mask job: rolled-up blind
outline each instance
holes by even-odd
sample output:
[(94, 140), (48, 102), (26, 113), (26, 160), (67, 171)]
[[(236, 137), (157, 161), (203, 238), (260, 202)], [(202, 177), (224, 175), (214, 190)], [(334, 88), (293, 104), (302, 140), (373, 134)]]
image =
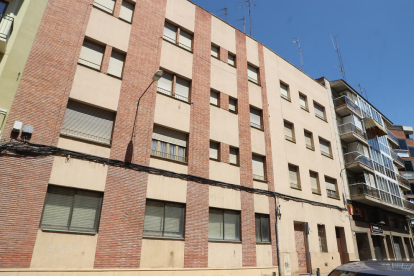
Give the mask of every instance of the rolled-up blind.
[(177, 29), (177, 27), (176, 27), (171, 24), (167, 22), (165, 22), (163, 35), (164, 39), (165, 39), (171, 42), (176, 43)]
[(185, 32), (181, 30), (180, 31), (179, 42), (180, 46), (182, 46), (187, 49), (190, 50), (192, 49), (192, 35)]
[(305, 141), (306, 147), (310, 148), (311, 149), (313, 148), (312, 141), (312, 134), (309, 132), (305, 131), (304, 133), (305, 137)]
[(320, 144), (320, 148), (322, 153), (326, 155), (330, 156), (330, 143), (324, 140), (321, 139), (319, 140)]
[(209, 214), (209, 239), (223, 239), (224, 235), (223, 230), (224, 230), (223, 223), (223, 211), (221, 210), (214, 209), (210, 209)]
[(336, 183), (335, 179), (329, 178), (330, 177), (325, 177), (325, 179), (326, 189), (334, 191), (336, 191)]
[(211, 56), (218, 58), (219, 58), (219, 48), (213, 45), (211, 45)]
[(72, 219), (70, 228), (71, 230), (86, 231), (92, 231), (97, 229), (98, 222), (99, 216), (99, 210), (101, 202), (101, 196), (95, 193), (86, 191), (78, 191), (75, 197)]
[(233, 164), (238, 164), (238, 150), (235, 148), (230, 148), (230, 163)]
[(264, 158), (262, 157), (253, 155), (252, 160), (253, 174), (259, 176), (264, 177)]
[(235, 112), (236, 112), (237, 100), (232, 98), (229, 98), (229, 110)]
[(240, 214), (239, 212), (231, 211), (225, 211), (224, 214), (224, 239), (227, 240), (240, 240)]
[(289, 174), (290, 184), (295, 187), (297, 187), (299, 186), (298, 175), (298, 171), (296, 166), (289, 165)]
[(104, 51), (105, 53), (105, 47), (94, 43), (90, 41), (86, 40), (84, 40), (81, 50), (80, 55), (78, 62), (84, 65), (95, 69), (100, 70), (102, 62)]
[(62, 125), (61, 134), (64, 135), (77, 138), (104, 144), (110, 144), (112, 135), (113, 126), (115, 118), (115, 113), (110, 111), (105, 110), (74, 101), (69, 100)]
[(112, 14), (114, 9), (115, 4), (115, 0), (95, 0), (93, 5), (107, 12)]
[(281, 83), (280, 86), (280, 88), (281, 96), (287, 99), (289, 98), (288, 91), (288, 87), (285, 85)]
[(169, 203), (165, 205), (165, 217), (164, 236), (177, 236), (182, 237), (183, 235), (184, 209), (183, 206), (178, 204), (175, 204)]
[(173, 78), (173, 75), (167, 72), (164, 72), (161, 78), (159, 79), (158, 84), (158, 88), (162, 89), (161, 90), (161, 92), (166, 92), (170, 95), (171, 95)]
[(210, 142), (210, 158), (214, 159), (218, 159), (219, 146), (218, 146), (219, 144), (215, 142)]
[(212, 91), (210, 93), (210, 104), (216, 105), (217, 107), (219, 100), (219, 93)]
[(153, 134), (152, 138), (156, 140), (184, 147), (188, 146), (187, 145), (187, 134), (175, 131), (174, 130), (155, 125), (154, 127)]
[(316, 116), (322, 119), (325, 119), (324, 110), (325, 109), (321, 106), (315, 103), (314, 102), (315, 114)]
[(317, 177), (317, 173), (313, 172), (310, 172), (311, 188), (311, 189), (316, 190), (320, 191), (319, 190), (319, 187)]
[(116, 51), (112, 51), (110, 59), (107, 73), (114, 76), (121, 78), (122, 76), (125, 59), (125, 54)]
[(122, 1), (122, 5), (121, 6), (119, 18), (120, 18), (128, 22), (132, 22), (132, 18), (134, 9), (135, 6), (132, 4), (126, 1)]
[(284, 130), (285, 138), (286, 138), (293, 141), (293, 133), (292, 124), (288, 123), (289, 122), (284, 122)]
[(307, 110), (306, 97), (302, 95), (299, 95), (300, 99), (300, 104), (301, 108), (305, 109), (306, 110)]
[(152, 201), (147, 201), (146, 207), (145, 208), (144, 229), (144, 234), (148, 234), (153, 235), (162, 236), (163, 226), (164, 220), (163, 222), (164, 212), (164, 203), (160, 202)]
[(255, 126), (260, 127), (261, 127), (261, 114), (262, 114), (261, 110), (256, 109), (254, 108), (250, 108), (250, 122), (254, 124)]
[(176, 82), (175, 91), (175, 95), (178, 95), (177, 99), (178, 98), (184, 100), (188, 100), (189, 97), (190, 81), (185, 80), (177, 77)]
[(64, 230), (68, 230), (70, 223), (70, 218), (72, 207), (74, 194), (75, 194), (74, 190), (65, 188), (51, 186), (48, 188), (47, 197), (45, 203), (41, 225), (41, 227), (46, 228), (56, 228)]
[(235, 66), (235, 56), (231, 54), (228, 54), (228, 64), (229, 64), (233, 66)]
[(258, 82), (258, 69), (250, 65), (248, 65), (248, 75), (249, 79), (253, 81)]

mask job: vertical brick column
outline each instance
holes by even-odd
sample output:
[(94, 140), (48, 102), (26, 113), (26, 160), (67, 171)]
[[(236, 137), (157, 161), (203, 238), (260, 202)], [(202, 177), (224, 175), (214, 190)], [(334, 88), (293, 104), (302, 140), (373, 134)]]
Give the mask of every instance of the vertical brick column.
[[(238, 30), (236, 30), (237, 67), (237, 88), (238, 92), (239, 144), (240, 172), (240, 183), (242, 186), (253, 187), (252, 158), (251, 138), (250, 119), (250, 110), (248, 85), (247, 64), (246, 41), (246, 36)], [(255, 227), (254, 198), (253, 194), (241, 190), (241, 222), (243, 266), (256, 266), (256, 250)]]
[(220, 161), (225, 163), (229, 163), (230, 162), (229, 153), (230, 149), (229, 145), (221, 142), (220, 145)]
[(229, 96), (226, 94), (222, 92), (220, 92), (220, 108), (221, 108), (228, 111), (229, 109)]
[[(189, 145), (189, 155), (188, 174), (209, 178), (209, 141), (210, 111), (210, 63), (206, 61), (210, 60), (211, 30), (211, 14), (210, 14), (196, 5), (195, 28), (193, 45), (194, 45), (192, 90), (191, 101), (192, 99), (191, 111)], [(189, 181), (187, 187), (186, 222), (186, 233), (184, 257), (184, 267), (208, 267), (208, 229), (209, 207), (209, 186)]]
[(122, 1), (124, 0), (116, 0), (114, 8), (113, 15), (114, 17), (119, 18), (121, 8), (122, 4)]
[(226, 48), (220, 47), (219, 52), (220, 54), (219, 59), (224, 62), (227, 63), (228, 63), (228, 50), (224, 49)]
[[(270, 128), (269, 115), (267, 94), (266, 75), (265, 65), (264, 58), (263, 45), (259, 43), (258, 45), (259, 63), (260, 68), (259, 73), (259, 78), (261, 81), (262, 110), (263, 118), (263, 123), (265, 140), (266, 160), (266, 174), (268, 182), (268, 189), (271, 191), (275, 191), (274, 178), (271, 141), (270, 132)], [(275, 226), (275, 200), (273, 197), (269, 197), (270, 223), (271, 234), (272, 252), (272, 262), (274, 266), (278, 265), (277, 256), (277, 246)]]
[[(11, 137), (11, 131), (14, 121), (20, 121), (27, 125), (34, 125), (34, 132), (31, 139), (32, 142), (49, 145), (56, 145), (69, 94), (76, 69), (77, 62), (90, 14), (92, 1), (74, 0), (69, 6), (66, 0), (56, 0), (48, 3), (41, 22), (16, 94), (5, 129), (3, 138)], [(4, 156), (0, 158), (0, 268), (29, 268), (44, 202), (53, 161), (53, 157), (34, 159)]]
[(112, 51), (112, 46), (106, 45), (104, 54), (102, 62), (101, 71), (102, 73), (107, 74), (108, 69), (109, 65), (109, 63)]
[[(117, 115), (113, 135), (113, 142), (111, 152), (111, 158), (145, 165), (149, 165), (150, 151), (156, 96), (156, 82), (151, 86), (142, 98), (138, 111), (135, 130), (135, 137), (132, 136), (135, 115), (137, 110), (137, 101), (151, 82), (154, 73), (159, 69), (161, 48), (161, 39), (164, 24), (166, 7), (166, 0), (158, 1), (148, 1), (138, 0), (136, 4), (124, 70)], [(136, 268), (140, 266), (141, 249), (146, 197), (146, 189), (148, 177), (147, 173), (139, 172), (123, 168), (109, 167), (103, 202), (98, 241), (95, 258), (95, 268)]]

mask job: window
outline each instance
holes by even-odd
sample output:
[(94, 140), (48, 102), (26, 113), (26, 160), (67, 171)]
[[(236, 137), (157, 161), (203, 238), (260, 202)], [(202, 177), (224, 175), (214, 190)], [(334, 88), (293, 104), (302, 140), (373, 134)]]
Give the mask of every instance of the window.
[(269, 215), (261, 214), (255, 214), (255, 222), (256, 242), (270, 242), (270, 230)]
[[(170, 23), (166, 22), (165, 22), (164, 26), (164, 30), (163, 37), (164, 39), (177, 45), (187, 50), (192, 51), (192, 41), (193, 35), (185, 31), (180, 27), (175, 26)], [(177, 38), (177, 33), (179, 33), (179, 35)]]
[(182, 204), (149, 200), (147, 200), (145, 210), (143, 237), (160, 237), (183, 238), (184, 236), (184, 220), (185, 206)]
[(165, 22), (163, 36), (164, 39), (173, 43), (176, 44), (177, 34), (178, 28), (175, 26), (167, 22)]
[(399, 149), (406, 150), (408, 150), (408, 147), (405, 139), (397, 139), (399, 144)]
[(236, 241), (240, 241), (240, 212), (238, 211), (225, 210), (221, 209), (210, 208), (209, 213), (209, 240), (223, 240)]
[(405, 168), (399, 171), (410, 171), (410, 172), (414, 171), (412, 163), (412, 161), (408, 161), (404, 160), (403, 163), (404, 161), (404, 166)]
[(300, 101), (300, 107), (305, 110), (308, 111), (307, 98), (304, 94), (300, 93), (299, 95)]
[(412, 159), (413, 157), (414, 159), (414, 148), (413, 147), (409, 147), (409, 151)]
[(99, 45), (91, 41), (85, 39), (82, 46), (78, 63), (97, 70), (100, 70), (101, 68), (102, 61), (105, 50), (105, 46)]
[(219, 154), (220, 144), (216, 142), (210, 141), (210, 151), (209, 155), (210, 159), (218, 160), (219, 158)]
[(325, 108), (322, 106), (314, 102), (315, 114), (315, 116), (323, 120), (326, 120), (325, 115)]
[(281, 83), (280, 82), (280, 87), (281, 97), (290, 101), (290, 95), (288, 85)]
[(236, 56), (233, 54), (229, 52), (228, 55), (228, 64), (232, 66), (236, 66)]
[(233, 98), (230, 97), (229, 100), (229, 111), (236, 113), (237, 113), (237, 99)]
[(284, 129), (285, 139), (290, 141), (295, 142), (294, 129), (294, 128), (293, 124), (286, 121), (284, 121)]
[(110, 75), (116, 76), (117, 77), (122, 78), (123, 71), (125, 59), (126, 58), (125, 54), (118, 52), (113, 50), (111, 54), (107, 73)]
[(210, 91), (210, 104), (215, 106), (219, 106), (219, 101), (220, 95), (219, 93), (214, 91)]
[(319, 138), (319, 142), (320, 146), (321, 154), (326, 156), (328, 157), (332, 157), (331, 150), (330, 142), (327, 141), (321, 138)]
[(6, 2), (2, 0), (0, 0), (0, 18), (1, 16), (1, 15), (6, 13), (7, 5), (8, 7), (8, 2)]
[(176, 131), (156, 125), (155, 125), (153, 131), (151, 149), (151, 155), (176, 161), (181, 162), (187, 162), (186, 155), (187, 138), (187, 134)]
[(231, 147), (230, 148), (230, 164), (239, 165), (239, 150), (237, 148)]
[(262, 130), (262, 111), (258, 109), (251, 107), (250, 108), (250, 125), (255, 128)]
[(253, 179), (256, 180), (265, 181), (265, 158), (261, 156), (255, 155), (253, 155), (252, 158), (253, 175)]
[(289, 171), (289, 175), (290, 187), (293, 188), (297, 189), (301, 189), (299, 173), (299, 167), (294, 165), (289, 164), (288, 167)]
[[(163, 94), (174, 97), (174, 98), (187, 102), (189, 101), (190, 87), (190, 81), (184, 79), (179, 77), (175, 77), (172, 73), (164, 72), (163, 75), (158, 82), (158, 84), (157, 91)], [(175, 88), (173, 91), (173, 84), (175, 80)]]
[(248, 80), (249, 80), (257, 84), (259, 83), (258, 74), (258, 68), (254, 67), (250, 65), (248, 65)]
[(181, 29), (180, 28), (179, 45), (179, 46), (186, 49), (190, 51), (192, 50), (192, 35), (186, 32)]
[(190, 82), (190, 81), (177, 77), (176, 78), (176, 83), (175, 87), (174, 96), (175, 98), (188, 102), (189, 100)]
[(304, 132), (306, 148), (313, 150), (314, 150), (313, 136), (312, 133), (306, 130), (304, 130)]
[(323, 225), (318, 225), (318, 236), (319, 242), (320, 252), (328, 252), (327, 247), (327, 242), (326, 237), (325, 226)]
[(211, 56), (216, 58), (219, 59), (219, 47), (212, 44), (211, 47)]
[(47, 191), (42, 217), (40, 227), (42, 229), (58, 230), (82, 232), (89, 232), (96, 233), (98, 229), (102, 199), (102, 193), (76, 189), (51, 185), (49, 185)]
[(318, 173), (311, 171), (309, 172), (310, 174), (311, 188), (313, 193), (320, 194), (320, 189)]
[(60, 134), (71, 137), (107, 145), (111, 144), (112, 133), (115, 117), (115, 113), (110, 111), (105, 110), (74, 101), (69, 100), (65, 114)]
[(336, 180), (332, 178), (325, 176), (325, 181), (327, 193), (328, 197), (336, 198), (339, 199), (339, 195), (337, 191), (337, 189)]
[(134, 8), (135, 7), (134, 4), (133, 4), (129, 2), (124, 0), (122, 3), (120, 11), (119, 18), (124, 20), (130, 23), (132, 22), (132, 20)]
[(113, 14), (113, 12), (115, 4), (115, 0), (95, 0), (93, 4), (96, 7), (102, 10), (111, 14)]

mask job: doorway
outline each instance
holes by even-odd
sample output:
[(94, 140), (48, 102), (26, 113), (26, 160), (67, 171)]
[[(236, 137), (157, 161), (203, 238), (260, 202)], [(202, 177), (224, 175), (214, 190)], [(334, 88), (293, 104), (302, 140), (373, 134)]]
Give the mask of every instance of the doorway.
[(406, 238), (408, 237), (404, 238), (404, 242), (406, 249), (406, 251), (411, 262), (412, 260), (413, 262), (414, 258), (413, 253), (410, 241), (410, 238)]
[(371, 260), (372, 258), (370, 246), (367, 233), (356, 233), (357, 246), (358, 250), (359, 258), (361, 261), (367, 260)]
[(386, 235), (386, 239), (388, 251), (390, 261), (391, 260), (395, 260), (395, 256), (393, 246), (391, 242), (390, 236), (388, 235)]
[(342, 227), (335, 227), (336, 237), (338, 249), (339, 254), (340, 254), (341, 265), (346, 263), (350, 261), (349, 260), (347, 253), (347, 249), (345, 235), (344, 228)]
[(403, 253), (402, 249), (403, 249), (401, 245), (401, 238), (399, 237), (393, 236), (394, 244), (395, 254), (397, 262), (398, 261), (402, 261), (404, 256), (403, 257), (402, 251)]
[(389, 259), (387, 257), (384, 240), (384, 237), (375, 235), (370, 236), (372, 237), (373, 244), (375, 256), (378, 261), (385, 260)]
[(295, 243), (298, 260), (298, 264), (299, 272), (300, 274), (309, 272), (308, 267), (307, 245), (305, 230), (305, 225), (306, 224), (302, 223), (295, 222), (294, 225)]

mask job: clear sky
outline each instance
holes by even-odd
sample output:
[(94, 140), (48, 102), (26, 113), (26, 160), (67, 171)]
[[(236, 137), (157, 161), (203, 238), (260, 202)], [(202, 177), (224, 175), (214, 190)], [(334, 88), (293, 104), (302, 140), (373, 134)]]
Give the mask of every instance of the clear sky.
[[(292, 43), (294, 37), (299, 37), (303, 56), (305, 72), (313, 78), (324, 76), (330, 80), (341, 79), (342, 75), (337, 66), (339, 62), (329, 35), (338, 35), (337, 39), (339, 44), (345, 69), (347, 82), (359, 92), (358, 83), (366, 90), (370, 102), (382, 113), (396, 125), (403, 125), (414, 126), (414, 94), (410, 85), (414, 78), (414, 0), (256, 0), (258, 6), (252, 8), (252, 37), (256, 39), (296, 66), (300, 68), (300, 61), (299, 52), (296, 45)], [(191, 0), (195, 3), (225, 20), (224, 12), (217, 10), (228, 7), (228, 22), (243, 31), (243, 25), (241, 21), (235, 21), (245, 16), (247, 21), (246, 32), (249, 33), (247, 9), (235, 9), (243, 4), (238, 2), (243, 0)]]

